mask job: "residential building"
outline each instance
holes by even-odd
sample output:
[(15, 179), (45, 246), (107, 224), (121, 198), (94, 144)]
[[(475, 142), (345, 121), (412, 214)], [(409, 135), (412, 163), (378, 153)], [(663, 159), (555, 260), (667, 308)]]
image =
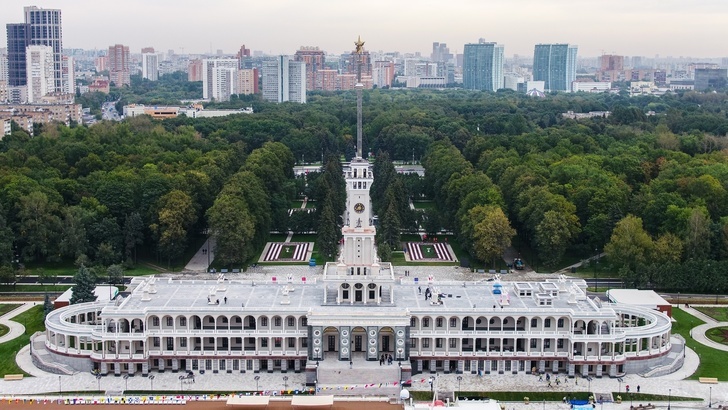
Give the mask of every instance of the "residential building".
[(253, 69), (242, 69), (237, 71), (236, 84), (236, 93), (245, 95), (256, 94), (259, 92), (259, 78), (258, 69), (257, 68)]
[(611, 89), (611, 82), (604, 82), (582, 81), (573, 81), (571, 92), (582, 92), (597, 93), (606, 92)]
[(96, 77), (88, 86), (90, 92), (100, 92), (108, 94), (110, 91), (110, 82), (108, 78), (102, 77)]
[(208, 85), (209, 98), (218, 102), (229, 101), (232, 94), (237, 94), (236, 87), (236, 78), (238, 70), (236, 67), (215, 66), (211, 70), (212, 74), (211, 81)]
[(4, 103), (9, 102), (9, 89), (7, 81), (0, 81), (0, 103)]
[(94, 66), (96, 70), (97, 73), (108, 70), (108, 64), (109, 60), (108, 56), (99, 56), (94, 59)]
[(504, 84), (503, 89), (510, 89), (516, 91), (518, 91), (519, 84), (523, 84), (525, 81), (524, 77), (514, 73), (506, 73), (504, 76)]
[(446, 43), (433, 42), (432, 52), (430, 59), (433, 62), (448, 62), (452, 60), (454, 56), (450, 52), (449, 48), (448, 48)]
[(694, 89), (697, 91), (704, 91), (710, 89), (726, 89), (728, 86), (728, 69), (710, 68), (699, 68), (695, 70), (695, 76)]
[(117, 43), (116, 45), (110, 46), (108, 52), (108, 68), (111, 82), (115, 84), (116, 87), (129, 86), (131, 85), (130, 73), (130, 56), (129, 47)]
[(155, 53), (155, 51), (154, 47), (145, 47), (141, 49), (141, 53), (144, 54), (150, 54)]
[(159, 76), (159, 64), (158, 55), (152, 52), (153, 53), (142, 53), (142, 77), (151, 81), (157, 81)]
[(387, 87), (391, 86), (395, 76), (395, 72), (394, 63), (390, 61), (375, 61), (373, 68), (373, 73), (372, 77), (374, 85), (379, 88)]
[(600, 58), (600, 71), (620, 71), (624, 69), (624, 56), (616, 55), (602, 55)]
[(30, 45), (30, 29), (29, 25), (22, 23), (17, 24), (7, 24), (7, 41), (8, 75), (8, 83), (10, 87), (23, 86), (27, 85), (26, 58), (25, 52), (28, 45)]
[(53, 50), (52, 47), (43, 45), (29, 45), (26, 50), (26, 69), (27, 79), (26, 81), (28, 93), (27, 103), (36, 103), (40, 102), (41, 98), (55, 90)]
[(325, 69), (325, 53), (317, 47), (306, 47), (302, 46), (294, 55), (294, 60), (305, 63), (306, 67), (306, 90), (315, 90), (316, 82), (316, 72), (321, 69)]
[(338, 79), (338, 71), (333, 69), (325, 69), (321, 70), (318, 70), (316, 74), (316, 79), (315, 90), (331, 91), (339, 90)]
[(534, 51), (533, 74), (533, 79), (537, 81), (544, 81), (546, 91), (570, 91), (572, 82), (576, 80), (576, 72), (577, 46), (569, 44), (537, 44)]
[(464, 48), (463, 69), (463, 88), (470, 90), (495, 91), (504, 87), (504, 75), (503, 71), (504, 53), (504, 47), (493, 42), (486, 42), (482, 40), (478, 43), (465, 44)]
[(265, 100), (275, 102), (282, 102), (289, 101), (301, 103), (306, 103), (306, 66), (304, 62), (292, 60), (289, 56), (279, 56), (274, 58), (269, 58), (263, 61), (262, 70), (262, 95)]
[(29, 45), (43, 45), (52, 47), (53, 63), (54, 92), (63, 92), (64, 88), (63, 82), (62, 61), (62, 53), (63, 49), (62, 42), (61, 13), (61, 9), (44, 9), (33, 6), (24, 7), (25, 21), (28, 25), (30, 32)]
[(202, 60), (198, 59), (194, 59), (189, 61), (188, 68), (188, 81), (203, 81)]
[(62, 92), (68, 94), (75, 94), (76, 92), (75, 69), (74, 65), (75, 61), (74, 57), (68, 56), (63, 56), (62, 61), (62, 69), (63, 81), (62, 81), (64, 88)]
[[(237, 70), (238, 68), (238, 59), (206, 59), (202, 60), (203, 99), (212, 99), (227, 94), (221, 89), (214, 91), (214, 87), (224, 87), (223, 82), (228, 83), (222, 78), (227, 76), (221, 72), (215, 73), (214, 68), (227, 68)], [(229, 98), (230, 93), (227, 93), (228, 97), (225, 101)]]
[(5, 82), (7, 85), (8, 79), (8, 59), (7, 50), (6, 48), (2, 48), (1, 50), (0, 48), (0, 81)]

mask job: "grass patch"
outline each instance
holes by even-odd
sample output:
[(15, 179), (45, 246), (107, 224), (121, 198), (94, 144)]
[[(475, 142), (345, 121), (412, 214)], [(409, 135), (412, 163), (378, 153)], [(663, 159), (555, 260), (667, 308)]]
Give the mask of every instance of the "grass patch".
[(292, 245), (285, 245), (281, 247), (281, 250), (279, 255), (279, 259), (289, 259), (293, 257), (295, 250), (296, 247)]
[(715, 377), (722, 381), (728, 380), (728, 367), (725, 366), (726, 353), (722, 351), (705, 346), (695, 341), (690, 335), (691, 329), (704, 323), (703, 321), (697, 318), (677, 307), (672, 310), (672, 317), (677, 321), (672, 324), (672, 332), (680, 334), (685, 338), (687, 346), (696, 352), (700, 358), (700, 364), (696, 372), (691, 375), (688, 379), (696, 380), (700, 377)]
[(316, 242), (317, 236), (316, 234), (294, 234), (292, 237), (291, 242)]
[(7, 313), (21, 306), (20, 304), (0, 304), (0, 316), (2, 316)]
[(728, 307), (721, 307), (703, 306), (693, 307), (702, 313), (703, 313), (720, 322), (724, 322), (728, 321)]
[(288, 235), (286, 234), (270, 234), (269, 237), (268, 241), (271, 242), (285, 242), (285, 239), (286, 241)]
[(20, 349), (29, 343), (30, 336), (35, 332), (44, 330), (43, 306), (40, 304), (15, 317), (12, 320), (25, 326), (25, 330), (24, 334), (10, 341), (0, 344), (0, 377), (9, 374), (22, 374), (30, 376), (19, 368), (15, 362), (15, 357)]
[(703, 398), (682, 396), (653, 394), (639, 393), (612, 392), (612, 395), (615, 400), (617, 396), (621, 396), (623, 404), (628, 401), (631, 401), (636, 406), (640, 404), (646, 405), (644, 404), (655, 402), (665, 402), (669, 400), (674, 401), (703, 401)]
[[(36, 269), (42, 269), (51, 276), (73, 276), (78, 272), (78, 268), (71, 262), (61, 262), (57, 263), (30, 264), (25, 273), (29, 276), (37, 275)], [(140, 264), (131, 269), (125, 269), (124, 274), (126, 276), (141, 276), (159, 273), (159, 271), (151, 267)], [(103, 280), (103, 277), (99, 279)]]
[(0, 337), (3, 336), (9, 332), (9, 328), (7, 326), (0, 324)]
[(706, 331), (706, 337), (713, 341), (721, 344), (728, 345), (728, 327), (719, 327), (717, 328), (713, 328)]
[(431, 210), (435, 208), (435, 205), (433, 201), (413, 201), (413, 205), (415, 209), (422, 210)]
[(310, 200), (308, 200), (306, 204), (306, 209), (315, 209), (316, 207), (316, 201)]
[(437, 254), (435, 251), (434, 245), (432, 245), (420, 244), (419, 247), (422, 254), (424, 258), (437, 258)]
[(290, 208), (291, 209), (299, 209), (301, 208), (303, 204), (303, 200), (293, 200), (295, 201), (291, 201)]
[(63, 292), (72, 287), (72, 284), (56, 285), (42, 285), (22, 284), (20, 285), (0, 285), (0, 292), (46, 292), (44, 291), (53, 292)]
[[(546, 401), (553, 402), (561, 402), (563, 397), (567, 397), (578, 400), (588, 400), (589, 393), (582, 391), (575, 392), (551, 391), (459, 391), (456, 395), (461, 398), (466, 397), (470, 399), (494, 399), (500, 401), (516, 402), (524, 400), (524, 397), (528, 397), (530, 402), (534, 403)], [(432, 400), (432, 393), (429, 391), (411, 391), (411, 396), (417, 401), (428, 401)]]

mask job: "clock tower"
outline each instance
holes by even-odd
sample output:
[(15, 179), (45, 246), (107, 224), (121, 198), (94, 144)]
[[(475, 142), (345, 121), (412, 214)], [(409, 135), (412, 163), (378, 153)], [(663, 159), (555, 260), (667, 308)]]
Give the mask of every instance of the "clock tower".
[(347, 186), (347, 203), (344, 224), (342, 231), (343, 237), (342, 261), (349, 275), (378, 275), (379, 265), (376, 255), (375, 240), (376, 231), (372, 221), (370, 190), (373, 178), (370, 162), (358, 156), (353, 159), (345, 173), (345, 178)]

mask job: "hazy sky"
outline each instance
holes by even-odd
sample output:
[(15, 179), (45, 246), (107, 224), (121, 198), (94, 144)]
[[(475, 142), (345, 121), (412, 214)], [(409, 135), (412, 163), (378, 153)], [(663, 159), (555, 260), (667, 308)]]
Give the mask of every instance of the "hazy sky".
[(505, 55), (532, 55), (535, 43), (565, 42), (579, 45), (579, 56), (597, 56), (603, 52), (625, 55), (715, 57), (728, 56), (728, 0), (371, 0), (354, 2), (341, 0), (42, 0), (34, 1), (2, 0), (0, 47), (7, 45), (5, 23), (22, 22), (24, 5), (62, 9), (64, 48), (104, 48), (117, 43), (128, 45), (134, 53), (146, 45), (162, 51), (173, 49), (178, 53), (200, 53), (219, 49), (232, 54), (243, 44), (251, 49), (273, 54), (292, 54), (301, 46), (317, 46), (331, 54), (353, 50), (353, 42), (359, 34), (366, 43), (365, 48), (372, 51), (420, 52), (429, 57), (433, 41), (446, 42), (453, 53), (462, 52), (463, 44), (483, 38), (505, 45)]

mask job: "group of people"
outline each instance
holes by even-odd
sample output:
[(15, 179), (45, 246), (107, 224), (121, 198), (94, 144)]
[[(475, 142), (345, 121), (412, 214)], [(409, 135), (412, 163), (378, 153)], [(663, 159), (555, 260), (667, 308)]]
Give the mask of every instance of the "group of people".
[[(545, 375), (545, 379), (547, 383), (547, 387), (554, 387), (551, 380), (551, 375), (547, 373)], [(559, 386), (561, 383), (561, 379), (557, 376), (556, 376), (554, 381), (556, 386)], [(544, 381), (544, 375), (540, 373), (539, 377), (539, 381)], [(568, 378), (564, 377), (564, 384), (568, 384)], [(576, 385), (578, 385), (578, 378), (576, 381)]]
[[(211, 303), (211, 299), (208, 295), (207, 301), (209, 305)], [(216, 299), (215, 304), (218, 305), (220, 304), (220, 299)], [(227, 297), (224, 297), (223, 300), (224, 300), (224, 304), (227, 304)]]
[(380, 366), (384, 364), (385, 362), (386, 361), (388, 365), (391, 365), (393, 361), (393, 358), (391, 354), (382, 354), (380, 358)]

